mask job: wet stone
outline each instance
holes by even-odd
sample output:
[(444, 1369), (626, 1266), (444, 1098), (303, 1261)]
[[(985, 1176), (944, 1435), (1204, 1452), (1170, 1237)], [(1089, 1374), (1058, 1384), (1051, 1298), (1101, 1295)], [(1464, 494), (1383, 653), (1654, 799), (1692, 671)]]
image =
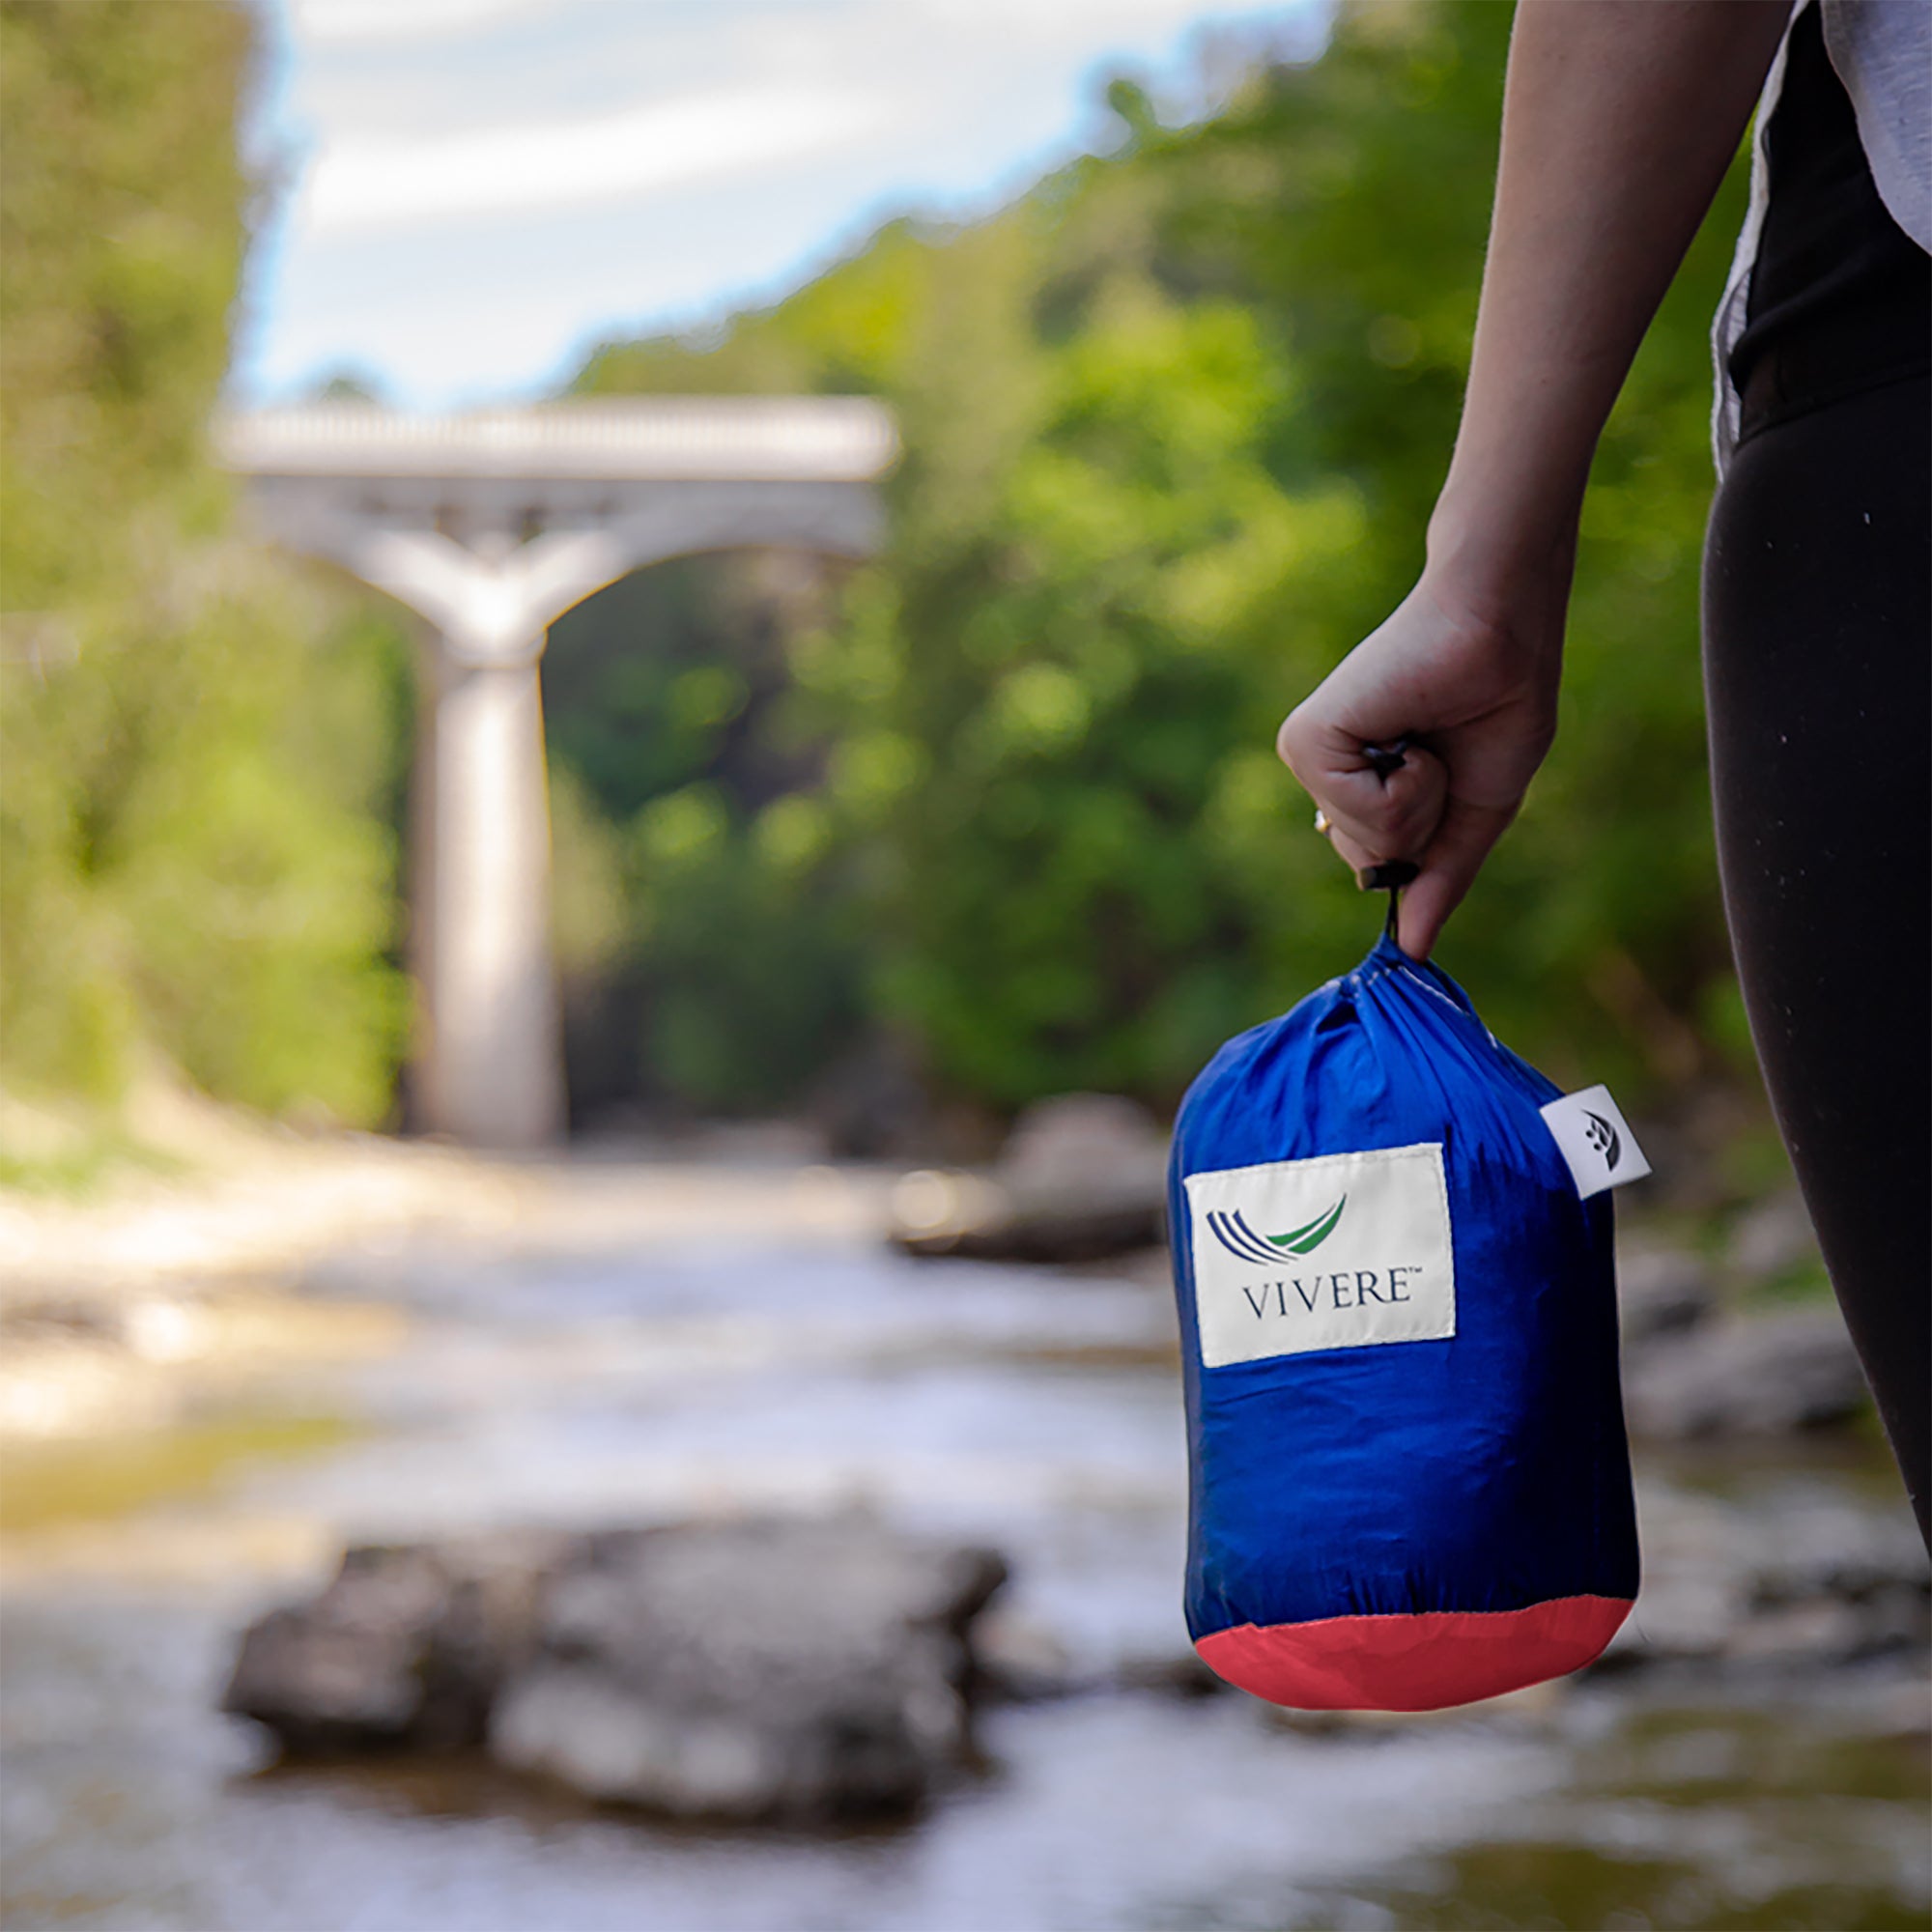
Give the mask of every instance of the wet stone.
[(221, 1708), (263, 1723), (294, 1754), (338, 1753), (384, 1747), (450, 1748), (481, 1743), (497, 1689), (534, 1646), (542, 1579), (570, 1548), (570, 1538), (553, 1533), (503, 1533), (453, 1539), (436, 1545), (358, 1548), (348, 1550), (335, 1577), (311, 1602), (271, 1611), (245, 1633)]
[(536, 1658), (505, 1689), (491, 1724), (491, 1753), (506, 1765), (557, 1778), (588, 1796), (679, 1816), (806, 1823), (913, 1807), (965, 1750), (971, 1624), (1004, 1579), (1005, 1564), (990, 1551), (903, 1540), (864, 1522), (700, 1524), (592, 1539), (549, 1588)]
[(1819, 1265), (1816, 1238), (1802, 1199), (1795, 1188), (1781, 1191), (1755, 1204), (1741, 1216), (1731, 1232), (1728, 1260), (1731, 1267), (1747, 1281), (1771, 1281), (1807, 1264)]
[(1620, 1243), (1616, 1257), (1621, 1335), (1626, 1352), (1634, 1352), (1660, 1338), (1678, 1335), (1700, 1324), (1713, 1310), (1714, 1289), (1709, 1268), (1696, 1255), (1678, 1249)]
[(1861, 1663), (1874, 1658), (1924, 1650), (1932, 1640), (1932, 1572), (1908, 1511), (1865, 1511), (1788, 1496), (1749, 1514), (1673, 1486), (1647, 1483), (1638, 1493), (1645, 1576), (1635, 1609), (1594, 1670), (1599, 1675), (1649, 1665), (1693, 1666), (1705, 1682), (1716, 1672), (1811, 1674), (1823, 1667)]
[(1763, 1435), (1843, 1424), (1861, 1413), (1867, 1400), (1863, 1378), (1841, 1317), (1834, 1309), (1808, 1309), (1707, 1323), (1644, 1350), (1629, 1366), (1625, 1384), (1628, 1415), (1634, 1433), (1663, 1441), (1730, 1435)]
[(992, 1170), (985, 1172), (945, 1171), (910, 1174), (894, 1193), (892, 1240), (912, 1255), (1062, 1264), (1106, 1258), (1156, 1244), (1163, 1236), (1167, 1135), (1153, 1118), (1132, 1101), (1114, 1095), (1072, 1094), (1039, 1102), (1022, 1114)]
[(970, 1627), (1005, 1578), (1005, 1563), (991, 1550), (908, 1539), (860, 1520), (686, 1524), (571, 1537), (517, 1538), (349, 1552), (340, 1574), (312, 1603), (264, 1617), (245, 1636), (224, 1708), (266, 1723), (292, 1752), (484, 1744), (504, 1767), (561, 1782), (588, 1797), (685, 1818), (810, 1825), (915, 1807), (968, 1750), (968, 1700), (976, 1673)]

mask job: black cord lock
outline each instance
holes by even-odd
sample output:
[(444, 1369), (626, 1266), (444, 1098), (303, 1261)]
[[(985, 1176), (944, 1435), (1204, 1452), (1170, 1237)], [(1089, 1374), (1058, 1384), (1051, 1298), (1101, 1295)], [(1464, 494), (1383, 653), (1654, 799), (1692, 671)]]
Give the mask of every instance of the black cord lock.
[[(1400, 892), (1419, 875), (1420, 866), (1408, 860), (1390, 860), (1369, 867), (1360, 875), (1360, 884), (1364, 891), (1385, 891), (1390, 895), (1385, 932), (1392, 939), (1396, 936)], [(1397, 771), (1404, 767), (1411, 741), (1402, 737), (1385, 746), (1366, 745), (1362, 748), (1364, 759), (1378, 779), (1384, 782)]]

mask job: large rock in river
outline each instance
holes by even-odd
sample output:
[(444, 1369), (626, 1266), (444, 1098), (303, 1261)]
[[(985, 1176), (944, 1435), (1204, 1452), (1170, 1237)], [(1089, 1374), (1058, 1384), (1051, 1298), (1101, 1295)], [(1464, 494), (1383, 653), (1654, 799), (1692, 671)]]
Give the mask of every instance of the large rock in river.
[(491, 1721), (490, 1749), (505, 1765), (554, 1776), (588, 1795), (684, 1816), (805, 1822), (910, 1807), (965, 1747), (970, 1625), (1005, 1577), (1005, 1565), (991, 1551), (906, 1542), (860, 1522), (720, 1524), (595, 1539), (548, 1590), (537, 1656), (506, 1688)]
[(1710, 1321), (1648, 1349), (1630, 1363), (1625, 1384), (1627, 1413), (1634, 1433), (1655, 1439), (1773, 1435), (1843, 1424), (1861, 1413), (1867, 1400), (1865, 1383), (1842, 1318), (1833, 1306)]
[(560, 1532), (497, 1532), (426, 1545), (351, 1548), (331, 1581), (308, 1603), (270, 1611), (245, 1632), (222, 1708), (264, 1723), (294, 1754), (337, 1753), (388, 1747), (447, 1748), (481, 1743), (498, 1689), (535, 1647), (539, 1601), (548, 1576), (566, 1560), (579, 1540)]
[(993, 1551), (904, 1537), (862, 1519), (697, 1523), (583, 1535), (513, 1533), (348, 1552), (336, 1577), (309, 1603), (270, 1612), (245, 1634), (223, 1707), (267, 1724), (292, 1753), (487, 1746), (504, 1765), (562, 1780), (588, 1796), (684, 1817), (806, 1823), (909, 1808), (959, 1759), (967, 1741), (967, 1697), (976, 1675), (970, 1627), (1007, 1575)]

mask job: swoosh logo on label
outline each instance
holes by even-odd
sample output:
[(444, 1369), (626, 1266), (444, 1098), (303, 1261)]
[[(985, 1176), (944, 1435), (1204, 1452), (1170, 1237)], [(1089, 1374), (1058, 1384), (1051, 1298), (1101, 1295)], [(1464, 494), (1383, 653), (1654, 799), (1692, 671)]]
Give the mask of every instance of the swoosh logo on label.
[(1263, 1236), (1253, 1229), (1239, 1210), (1209, 1210), (1206, 1217), (1208, 1228), (1225, 1248), (1241, 1259), (1270, 1264), (1277, 1263), (1283, 1254), (1307, 1255), (1325, 1240), (1338, 1224), (1348, 1200), (1346, 1192), (1331, 1208), (1300, 1227), (1279, 1236)]
[(1336, 1229), (1349, 1197), (1345, 1193), (1330, 1209), (1297, 1229), (1283, 1235), (1266, 1236), (1268, 1244), (1296, 1255), (1305, 1255), (1320, 1245)]

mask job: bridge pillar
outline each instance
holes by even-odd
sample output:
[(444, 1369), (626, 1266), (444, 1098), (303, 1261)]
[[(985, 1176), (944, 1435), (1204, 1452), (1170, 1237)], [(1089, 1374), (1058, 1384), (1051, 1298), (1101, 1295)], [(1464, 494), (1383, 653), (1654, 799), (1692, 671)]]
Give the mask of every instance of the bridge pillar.
[(539, 666), (542, 638), (516, 657), (479, 653), (445, 632), (428, 648), (412, 822), (412, 968), (423, 1000), (411, 1098), (417, 1125), (475, 1146), (533, 1149), (558, 1138), (564, 1126), (560, 1022), (550, 940), (550, 838)]
[(420, 998), (410, 1093), (412, 1124), (479, 1145), (528, 1149), (557, 1136), (564, 1122), (561, 1030), (549, 938), (549, 825), (538, 667), (549, 624), (573, 604), (630, 570), (675, 555), (745, 545), (787, 545), (863, 556), (878, 547), (884, 523), (874, 485), (897, 448), (890, 416), (864, 398), (670, 398), (417, 417), (358, 406), (271, 411), (225, 420), (218, 435), (224, 460), (246, 477), (264, 530), (295, 548), (329, 558), (427, 619), (437, 640), (425, 649), (418, 758), (412, 788), (410, 956)]

